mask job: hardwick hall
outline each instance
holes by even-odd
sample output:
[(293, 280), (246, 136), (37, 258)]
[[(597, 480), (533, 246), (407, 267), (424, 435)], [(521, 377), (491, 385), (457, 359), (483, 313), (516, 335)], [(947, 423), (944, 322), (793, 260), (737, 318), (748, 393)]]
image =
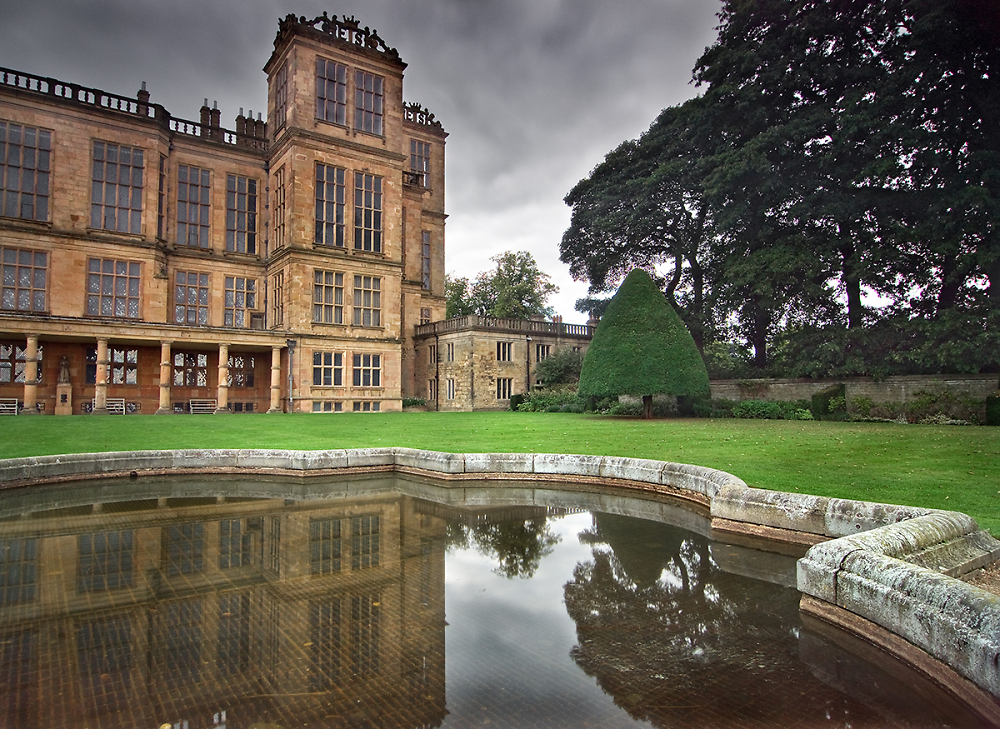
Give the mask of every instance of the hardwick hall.
[(221, 125), (221, 112), (204, 101), (198, 121), (177, 118), (152, 100), (144, 85), (133, 98), (0, 67), (0, 412), (24, 414), (258, 412), (369, 412), (399, 410), (405, 398), (423, 398), (432, 410), (506, 409), (510, 396), (531, 388), (534, 363), (563, 346), (586, 347), (592, 328), (548, 322), (445, 318), (445, 133), (428, 109), (403, 101), (403, 60), (377, 34), (354, 19), (324, 16), (311, 20), (290, 15), (281, 20), (267, 65), (267, 121), (239, 112), (232, 130)]

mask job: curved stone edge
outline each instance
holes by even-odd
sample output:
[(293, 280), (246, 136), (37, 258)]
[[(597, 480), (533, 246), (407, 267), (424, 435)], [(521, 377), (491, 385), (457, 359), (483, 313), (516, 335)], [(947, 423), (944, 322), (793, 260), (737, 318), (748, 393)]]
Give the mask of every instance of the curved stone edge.
[(371, 448), (367, 449), (312, 451), (254, 449), (147, 451), (74, 454), (0, 460), (0, 486), (136, 471), (158, 471), (268, 469), (305, 472), (355, 468), (403, 468), (450, 475), (596, 477), (687, 491), (709, 502), (712, 518), (832, 539), (811, 547), (796, 567), (799, 591), (848, 610), (903, 637), (996, 696), (1000, 696), (1000, 598), (948, 576), (958, 576), (1000, 560), (1000, 543), (979, 529), (972, 518), (960, 513), (796, 494), (752, 488), (731, 474), (701, 466), (612, 456), (500, 453), (456, 454), (405, 448)]

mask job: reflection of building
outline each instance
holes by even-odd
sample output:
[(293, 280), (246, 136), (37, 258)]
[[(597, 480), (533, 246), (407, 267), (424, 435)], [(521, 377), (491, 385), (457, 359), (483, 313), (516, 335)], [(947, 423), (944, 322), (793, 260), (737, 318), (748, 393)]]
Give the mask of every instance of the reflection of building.
[(348, 723), (421, 727), (438, 726), (445, 715), (444, 658), (444, 520), (421, 512), (413, 498), (390, 494), (328, 503), (266, 500), (166, 499), (61, 509), (3, 521), (0, 533), (0, 727), (77, 727), (84, 716), (104, 727), (157, 726), (188, 719), (191, 727), (212, 726), (212, 715), (225, 710), (230, 727), (270, 722), (287, 726), (338, 719)]
[(594, 326), (564, 324), (560, 321), (551, 322), (468, 316), (420, 325), (416, 328), (415, 344), (416, 348), (415, 391), (433, 410), (476, 410), (509, 409), (510, 396), (527, 392), (535, 383), (535, 368), (538, 362), (564, 350), (585, 352), (593, 335)]
[(265, 67), (268, 86), (267, 123), (241, 111), (232, 130), (221, 127), (219, 110), (204, 104), (198, 122), (174, 118), (143, 89), (133, 98), (0, 68), (0, 407), (61, 414), (111, 410), (132, 412), (306, 410), (319, 412), (393, 410), (413, 388), (412, 337), (415, 325), (444, 317), (444, 130), (425, 108), (403, 102), (403, 60), (373, 30), (325, 14), (313, 21), (289, 16), (280, 22), (274, 50)]

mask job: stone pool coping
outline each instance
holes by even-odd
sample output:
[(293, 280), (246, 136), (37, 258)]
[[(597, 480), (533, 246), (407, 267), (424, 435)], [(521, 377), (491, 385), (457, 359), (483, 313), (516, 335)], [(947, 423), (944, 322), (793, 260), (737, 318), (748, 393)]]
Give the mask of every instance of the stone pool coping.
[[(0, 488), (136, 473), (207, 473), (261, 471), (308, 475), (349, 472), (390, 471), (424, 474), (444, 480), (547, 480), (572, 478), (683, 498), (709, 508), (713, 530), (725, 535), (763, 536), (810, 547), (797, 566), (797, 586), (803, 596), (803, 611), (860, 633), (855, 615), (905, 640), (1000, 700), (1000, 597), (958, 579), (1000, 560), (1000, 543), (980, 528), (972, 518), (962, 513), (756, 489), (727, 472), (693, 465), (612, 456), (500, 453), (456, 454), (392, 447), (345, 450), (305, 451), (259, 449), (147, 451), (74, 454), (0, 460)], [(997, 703), (988, 699), (981, 712), (995, 722), (1000, 721)], [(873, 630), (864, 636), (876, 642), (881, 631)], [(955, 690), (955, 681), (944, 681)]]

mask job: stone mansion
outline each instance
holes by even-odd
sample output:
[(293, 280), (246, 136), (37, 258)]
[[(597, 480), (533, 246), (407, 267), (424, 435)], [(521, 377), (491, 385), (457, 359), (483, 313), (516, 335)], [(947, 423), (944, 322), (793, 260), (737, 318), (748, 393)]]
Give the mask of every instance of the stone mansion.
[(59, 414), (219, 412), (367, 412), (400, 410), (404, 398), (421, 397), (434, 409), (506, 409), (511, 395), (530, 387), (532, 363), (562, 344), (587, 345), (591, 328), (552, 323), (480, 321), (449, 325), (445, 320), (445, 131), (428, 109), (403, 101), (403, 63), (397, 51), (357, 20), (324, 16), (311, 20), (290, 15), (281, 20), (267, 64), (267, 121), (240, 113), (232, 129), (222, 126), (220, 111), (204, 102), (198, 121), (175, 118), (142, 88), (134, 98), (0, 68), (0, 412)]

